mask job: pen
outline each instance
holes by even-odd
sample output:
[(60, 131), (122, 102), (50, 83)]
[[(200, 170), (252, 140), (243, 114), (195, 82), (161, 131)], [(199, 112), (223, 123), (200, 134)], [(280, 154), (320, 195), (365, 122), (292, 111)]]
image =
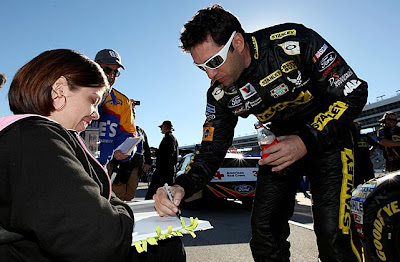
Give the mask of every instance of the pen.
[[(166, 184), (165, 182), (164, 187), (171, 202), (174, 202), (173, 199), (171, 192), (167, 183)], [(179, 214), (179, 210), (176, 214), (176, 216), (180, 219), (181, 217), (180, 212)]]

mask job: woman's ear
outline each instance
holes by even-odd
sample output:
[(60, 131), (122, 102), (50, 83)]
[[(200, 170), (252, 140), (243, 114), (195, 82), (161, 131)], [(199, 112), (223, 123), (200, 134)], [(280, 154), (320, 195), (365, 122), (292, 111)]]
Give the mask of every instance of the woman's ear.
[(68, 88), (68, 83), (65, 77), (64, 76), (60, 76), (52, 86), (53, 99), (55, 97), (62, 97), (66, 92)]

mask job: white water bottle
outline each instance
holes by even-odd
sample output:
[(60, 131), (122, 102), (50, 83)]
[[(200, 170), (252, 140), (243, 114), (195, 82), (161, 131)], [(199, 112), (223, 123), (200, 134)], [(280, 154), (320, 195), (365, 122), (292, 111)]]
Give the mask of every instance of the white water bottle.
[[(257, 137), (258, 143), (262, 149), (268, 148), (268, 147), (277, 143), (279, 143), (278, 142), (274, 134), (259, 121), (257, 121), (254, 125), (257, 132)], [(263, 159), (269, 156), (269, 154), (263, 154), (262, 156), (262, 160)]]

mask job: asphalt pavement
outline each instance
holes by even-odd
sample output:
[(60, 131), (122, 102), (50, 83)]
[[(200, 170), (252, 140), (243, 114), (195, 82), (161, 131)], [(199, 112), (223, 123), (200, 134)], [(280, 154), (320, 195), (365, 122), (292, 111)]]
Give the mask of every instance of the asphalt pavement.
[[(210, 221), (214, 228), (210, 230), (196, 232), (196, 239), (189, 235), (184, 235), (182, 239), (187, 255), (187, 262), (202, 262), (206, 261), (225, 262), (253, 262), (249, 244), (251, 236), (250, 215), (250, 211), (244, 208), (240, 201), (214, 201), (210, 203), (201, 202), (182, 207), (182, 214), (187, 217), (197, 217), (201, 219)], [(290, 223), (290, 227), (291, 233), (289, 239), (291, 246), (291, 262), (318, 261), (318, 255), (316, 241), (313, 229), (313, 224), (311, 210), (311, 203), (310, 199), (305, 198), (301, 192), (296, 195), (296, 202), (295, 211)], [(147, 190), (147, 183), (140, 183), (134, 201), (142, 201)]]

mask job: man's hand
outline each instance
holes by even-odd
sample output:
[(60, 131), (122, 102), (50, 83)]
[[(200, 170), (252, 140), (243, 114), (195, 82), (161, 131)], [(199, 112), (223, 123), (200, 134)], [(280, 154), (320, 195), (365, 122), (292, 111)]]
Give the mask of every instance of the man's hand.
[(119, 160), (123, 160), (131, 156), (129, 155), (131, 154), (123, 154), (121, 150), (116, 150), (118, 151), (115, 151), (113, 156), (114, 156), (115, 159)]
[(278, 143), (267, 148), (262, 150), (262, 154), (271, 154), (264, 159), (259, 160), (259, 165), (273, 165), (272, 171), (276, 172), (281, 170), (289, 166), (295, 162), (303, 157), (308, 152), (303, 142), (299, 136), (295, 135), (291, 135), (287, 136), (283, 136), (277, 137)]
[(183, 187), (182, 187), (178, 185), (174, 185), (170, 187), (170, 189), (174, 200), (173, 204), (169, 199), (166, 191), (164, 187), (162, 187), (158, 188), (156, 193), (153, 197), (156, 210), (161, 217), (168, 216), (174, 216), (179, 210), (177, 206), (179, 205), (181, 201), (185, 194)]

